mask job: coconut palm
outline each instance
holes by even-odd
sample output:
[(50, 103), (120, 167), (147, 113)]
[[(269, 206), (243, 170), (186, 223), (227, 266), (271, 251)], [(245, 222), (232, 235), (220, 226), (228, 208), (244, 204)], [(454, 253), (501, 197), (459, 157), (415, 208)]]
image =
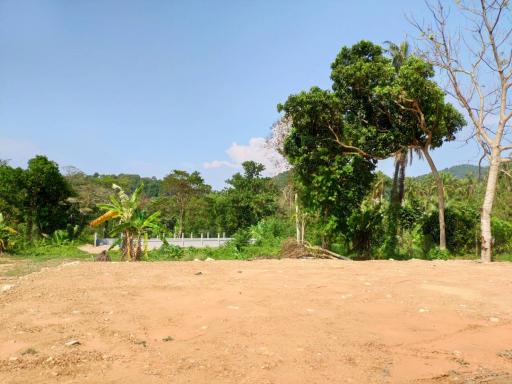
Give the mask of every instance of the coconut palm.
[(386, 41), (384, 42), (387, 46), (386, 52), (390, 55), (392, 59), (392, 63), (398, 73), (400, 68), (410, 54), (410, 47), (408, 42), (406, 41), (401, 42), (400, 45), (398, 45), (390, 41)]
[[(396, 207), (400, 206), (403, 200), (405, 183), (405, 172), (408, 160), (412, 163), (412, 153), (408, 153), (409, 151), (406, 146), (399, 151), (395, 153), (395, 169), (391, 194), (391, 204)], [(408, 41), (404, 41), (398, 45), (390, 41), (384, 41), (387, 46), (386, 52), (391, 56), (393, 66), (398, 73), (402, 65), (410, 54), (410, 49)]]

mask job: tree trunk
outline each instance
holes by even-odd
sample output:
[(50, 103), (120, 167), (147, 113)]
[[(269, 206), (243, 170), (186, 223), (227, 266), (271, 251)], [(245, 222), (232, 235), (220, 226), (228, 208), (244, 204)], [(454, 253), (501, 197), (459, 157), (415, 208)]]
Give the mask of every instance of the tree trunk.
[(301, 232), (299, 215), (298, 196), (296, 192), (295, 197), (295, 214), (296, 234), (296, 240), (297, 244), (300, 244), (301, 242)]
[(445, 216), (445, 198), (444, 185), (442, 179), (439, 174), (437, 169), (429, 153), (428, 145), (424, 147), (422, 147), (422, 151), (431, 169), (432, 174), (436, 183), (438, 191), (438, 200), (439, 222), (440, 235), (439, 240), (439, 248), (442, 250), (446, 250), (446, 239)]
[(31, 212), (28, 217), (27, 219), (26, 236), (28, 241), (31, 242), (32, 242), (33, 236), (33, 221), (32, 212)]
[(491, 159), (489, 168), (486, 188), (481, 213), (481, 262), (492, 262), (492, 244), (491, 221), (491, 214), (495, 195), (500, 163), (500, 154), (497, 149), (493, 148), (491, 155)]
[(129, 231), (126, 231), (125, 234), (126, 244), (125, 254), (128, 262), (132, 260), (132, 239), (131, 235)]
[(398, 181), (399, 175), (400, 165), (398, 161), (396, 161), (395, 164), (395, 168), (392, 186), (391, 195), (391, 204), (392, 206), (396, 206), (398, 198)]
[(400, 158), (398, 182), (398, 195), (397, 200), (400, 206), (402, 204), (404, 198), (405, 190), (405, 176), (406, 162), (406, 158), (405, 154), (402, 153)]
[(182, 235), (183, 229), (183, 225), (185, 210), (183, 207), (180, 207), (179, 219), (178, 228), (178, 234), (180, 238)]

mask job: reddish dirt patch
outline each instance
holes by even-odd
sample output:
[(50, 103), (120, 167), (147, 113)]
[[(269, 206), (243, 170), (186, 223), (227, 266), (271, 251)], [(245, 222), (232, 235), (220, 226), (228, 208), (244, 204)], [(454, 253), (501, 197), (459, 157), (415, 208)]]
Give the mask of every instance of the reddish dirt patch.
[[(0, 383), (8, 383), (344, 383), (512, 383), (512, 265), (499, 263), (487, 265), (470, 262), (377, 261), (351, 262), (328, 260), (263, 260), (250, 262), (234, 261), (154, 263), (74, 263), (44, 270), (10, 282), (14, 287), (0, 294)], [(78, 340), (80, 345), (66, 346), (68, 340)]]

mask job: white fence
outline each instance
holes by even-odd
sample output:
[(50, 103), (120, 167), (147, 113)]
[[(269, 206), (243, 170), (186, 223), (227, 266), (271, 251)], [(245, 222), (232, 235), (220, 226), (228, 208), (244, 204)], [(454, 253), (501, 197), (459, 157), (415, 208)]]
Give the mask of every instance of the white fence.
[[(167, 242), (171, 245), (182, 247), (204, 248), (207, 247), (214, 248), (219, 247), (225, 244), (233, 238), (221, 237), (211, 238), (207, 237), (195, 238), (183, 238), (166, 238)], [(117, 239), (115, 238), (96, 238), (95, 242), (95, 246), (104, 245), (111, 245), (115, 243)], [(148, 239), (148, 249), (155, 249), (160, 248), (163, 244), (162, 240), (156, 238)]]

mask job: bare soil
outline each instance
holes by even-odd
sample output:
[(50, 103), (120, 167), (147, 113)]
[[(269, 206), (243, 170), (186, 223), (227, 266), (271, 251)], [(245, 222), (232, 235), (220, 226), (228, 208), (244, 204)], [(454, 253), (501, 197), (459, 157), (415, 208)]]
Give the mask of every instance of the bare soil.
[(467, 261), (379, 261), (349, 262), (333, 260), (262, 260), (254, 261), (171, 262), (167, 263), (115, 263), (69, 262), (18, 278), (3, 281), (0, 286), (0, 383), (266, 383), (417, 383), (426, 384), (463, 383), (512, 383), (512, 263), (483, 264)]

